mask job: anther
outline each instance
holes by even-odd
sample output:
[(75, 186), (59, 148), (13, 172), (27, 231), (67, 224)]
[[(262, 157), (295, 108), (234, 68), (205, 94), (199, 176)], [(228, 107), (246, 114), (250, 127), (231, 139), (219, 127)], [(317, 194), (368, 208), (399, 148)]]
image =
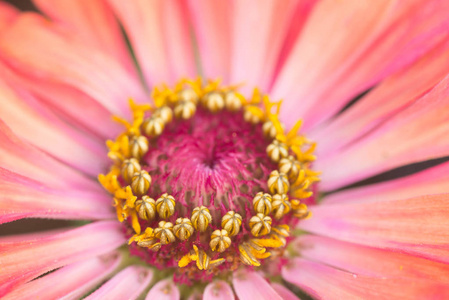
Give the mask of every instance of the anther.
[(135, 158), (140, 159), (147, 153), (149, 148), (149, 144), (147, 138), (143, 136), (137, 136), (139, 137), (133, 136), (135, 137), (132, 137), (129, 143), (131, 156)]
[(288, 192), (290, 185), (287, 175), (283, 173), (280, 173), (276, 170), (271, 172), (268, 181), (268, 187), (272, 195), (273, 194), (284, 194)]
[(277, 194), (273, 196), (273, 203), (272, 201), (274, 217), (279, 220), (280, 219), (285, 215), (291, 211), (292, 206), (286, 194), (282, 194), (282, 195)]
[(264, 215), (269, 215), (272, 209), (272, 198), (270, 194), (269, 194), (261, 192), (257, 193), (253, 200), (253, 203), (254, 209), (257, 213), (261, 213)]
[[(267, 138), (274, 139), (278, 133), (275, 126), (271, 120), (268, 120), (263, 124), (262, 129), (264, 134)], [(284, 128), (283, 124), (281, 124), (281, 127)]]
[(181, 101), (175, 106), (174, 113), (176, 117), (176, 118), (185, 120), (189, 119), (195, 114), (196, 110), (196, 106), (193, 102), (189, 101)]
[(176, 224), (174, 227), (174, 233), (177, 238), (183, 241), (189, 239), (192, 234), (193, 234), (194, 230), (193, 226), (191, 222), (188, 218), (179, 218), (176, 220)]
[(238, 111), (242, 108), (243, 102), (242, 104), (242, 99), (240, 99), (238, 95), (234, 92), (227, 92), (225, 96), (225, 102), (226, 108), (230, 111), (234, 111), (232, 112)]
[(234, 236), (238, 234), (240, 230), (240, 228), (242, 221), (242, 216), (238, 214), (233, 211), (228, 211), (222, 218), (221, 224), (223, 229), (224, 229), (228, 232), (230, 236)]
[(138, 160), (134, 158), (130, 158), (132, 159), (127, 159), (123, 161), (121, 170), (121, 174), (126, 183), (131, 183), (133, 177), (135, 173), (141, 171), (141, 167)]
[(286, 238), (289, 237), (290, 230), (288, 225), (280, 225), (272, 227), (272, 235), (273, 237), (281, 242), (283, 246), (285, 246), (287, 242)]
[(290, 155), (286, 158), (284, 158), (280, 160), (279, 165), (279, 171), (282, 173), (287, 174), (288, 177), (290, 182), (293, 183), (295, 182), (299, 175), (300, 169), (301, 171), (301, 163), (292, 156)]
[(300, 219), (305, 219), (309, 217), (310, 217), (311, 213), (308, 209), (307, 205), (303, 203), (302, 203), (298, 200), (294, 199), (296, 200), (291, 200), (292, 211), (294, 216)]
[(168, 106), (162, 106), (154, 111), (153, 116), (160, 118), (164, 121), (165, 125), (166, 124), (172, 121), (173, 117), (173, 113), (172, 109)]
[(137, 200), (135, 204), (139, 217), (145, 220), (152, 220), (155, 218), (156, 210), (155, 200), (146, 195), (143, 195), (141, 200)]
[(175, 210), (175, 200), (173, 196), (169, 195), (165, 192), (161, 197), (157, 199), (156, 204), (156, 209), (161, 219), (166, 219), (173, 215)]
[(160, 226), (154, 230), (155, 236), (161, 240), (159, 241), (163, 244), (167, 244), (171, 243), (175, 241), (175, 237), (173, 233), (173, 224), (169, 222), (161, 221), (160, 221), (158, 225)]
[(146, 170), (142, 170), (139, 172), (135, 173), (132, 179), (131, 187), (134, 194), (136, 196), (140, 197), (146, 194), (150, 186), (152, 181), (151, 177)]
[(263, 118), (264, 114), (262, 110), (259, 107), (251, 105), (248, 105), (244, 107), (244, 115), (243, 113), (244, 119), (245, 121), (250, 123), (253, 124), (257, 124), (261, 122)]
[(197, 266), (199, 270), (206, 270), (209, 268), (210, 258), (203, 250), (199, 250), (196, 245), (193, 246), (197, 257), (196, 262)]
[(287, 146), (283, 143), (282, 143), (277, 140), (273, 140), (273, 142), (269, 145), (268, 146), (266, 150), (268, 155), (272, 161), (277, 162), (278, 162), (283, 158), (287, 157), (288, 155), (288, 150)]
[(212, 250), (213, 251), (224, 252), (230, 246), (232, 242), (230, 238), (227, 230), (221, 229), (223, 230), (216, 230), (212, 233), (211, 238), (210, 244), (209, 244)]
[(212, 217), (209, 211), (209, 209), (204, 206), (202, 206), (194, 209), (192, 213), (191, 220), (195, 229), (204, 232), (212, 221)]
[(154, 136), (158, 136), (163, 132), (165, 124), (163, 119), (159, 117), (153, 116), (150, 117), (145, 119), (142, 125), (142, 128), (144, 132), (147, 136), (153, 137)]
[(256, 237), (265, 235), (269, 233), (270, 233), (272, 220), (269, 216), (266, 216), (260, 213), (256, 214), (258, 215), (252, 217), (249, 222), (249, 225), (251, 229), (251, 233)]
[(193, 103), (196, 104), (198, 103), (198, 98), (199, 98), (196, 92), (192, 89), (185, 89), (178, 93), (178, 95), (180, 100), (183, 101), (188, 101)]
[(212, 112), (214, 113), (219, 111), (223, 109), (225, 105), (225, 101), (222, 94), (217, 92), (213, 92), (205, 96), (205, 104), (208, 109)]

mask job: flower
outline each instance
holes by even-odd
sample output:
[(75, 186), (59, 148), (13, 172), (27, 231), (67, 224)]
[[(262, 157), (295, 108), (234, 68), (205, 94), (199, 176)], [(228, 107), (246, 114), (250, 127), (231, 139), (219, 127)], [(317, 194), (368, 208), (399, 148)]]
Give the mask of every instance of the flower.
[[(212, 299), (246, 299), (296, 299), (297, 287), (316, 298), (448, 298), (448, 255), (449, 197), (447, 193), (448, 120), (449, 4), (444, 1), (334, 1), (203, 1), (35, 0), (37, 5), (48, 18), (32, 13), (21, 13), (1, 2), (0, 10), (0, 102), (0, 217), (1, 224), (25, 218), (49, 218), (90, 221), (74, 228), (0, 237), (0, 295), (5, 298), (79, 298), (93, 291), (89, 298), (135, 299), (145, 291), (147, 299), (201, 297)], [(218, 198), (231, 190), (237, 198)], [(278, 99), (283, 99), (281, 110), (276, 112)]]

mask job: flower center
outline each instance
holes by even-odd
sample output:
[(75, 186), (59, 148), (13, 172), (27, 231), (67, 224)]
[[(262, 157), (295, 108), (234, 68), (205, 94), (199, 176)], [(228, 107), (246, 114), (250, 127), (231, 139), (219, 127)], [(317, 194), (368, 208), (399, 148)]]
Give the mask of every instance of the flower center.
[(290, 229), (298, 220), (311, 216), (302, 200), (313, 197), (311, 185), (318, 180), (318, 173), (309, 169), (313, 160), (314, 144), (298, 133), (301, 121), (286, 134), (278, 118), (280, 102), (274, 103), (256, 89), (250, 99), (239, 94), (237, 86), (223, 87), (216, 81), (203, 82), (199, 79), (195, 81), (182, 80), (173, 88), (164, 87), (155, 89), (153, 93), (155, 107), (148, 104), (140, 105), (130, 102), (133, 118), (131, 122), (115, 117), (117, 121), (125, 125), (126, 129), (115, 141), (108, 141), (109, 155), (113, 162), (109, 174), (99, 176), (99, 181), (113, 196), (118, 220), (124, 224), (129, 240), (131, 252), (157, 268), (173, 269), (177, 281), (188, 283), (192, 281), (208, 280), (219, 271), (221, 275), (245, 265), (259, 267), (266, 258), (273, 261), (282, 257), (284, 248), (289, 241)]

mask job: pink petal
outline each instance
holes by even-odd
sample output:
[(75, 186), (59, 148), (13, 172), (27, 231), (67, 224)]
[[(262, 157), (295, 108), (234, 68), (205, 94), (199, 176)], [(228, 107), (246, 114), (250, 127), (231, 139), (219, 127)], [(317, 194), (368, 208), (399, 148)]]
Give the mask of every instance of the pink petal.
[(10, 242), (2, 242), (0, 239), (0, 263), (2, 266), (2, 271), (0, 274), (0, 296), (4, 295), (18, 285), (28, 281), (42, 274), (60, 267), (106, 253), (118, 247), (127, 240), (122, 233), (122, 227), (118, 221), (104, 221), (90, 224), (74, 229), (57, 234), (40, 238), (36, 235), (33, 239)]
[(80, 191), (68, 189), (57, 190), (41, 183), (1, 168), (0, 169), (0, 224), (27, 217), (59, 218), (60, 219), (99, 219), (112, 218), (115, 216), (111, 204), (112, 198), (104, 193), (100, 193), (85, 191)]
[(140, 102), (147, 98), (137, 78), (128, 73), (114, 58), (107, 53), (86, 44), (61, 28), (56, 26), (36, 14), (22, 14), (8, 31), (4, 31), (0, 39), (0, 56), (4, 62), (18, 72), (36, 79), (52, 83), (56, 83), (75, 87), (94, 99), (112, 113), (121, 115), (128, 109), (128, 99), (133, 98)]
[(139, 0), (128, 3), (120, 0), (109, 0), (109, 2), (114, 9), (125, 29), (128, 35), (134, 50), (140, 67), (149, 85), (165, 82), (172, 83), (181, 77), (190, 76), (194, 76), (195, 70), (193, 52), (185, 7), (181, 1), (149, 1)]
[(285, 300), (300, 300), (296, 295), (284, 286), (280, 284), (276, 283), (272, 283), (271, 285), (276, 292)]
[(93, 141), (86, 136), (79, 133), (55, 116), (52, 112), (41, 105), (37, 100), (27, 93), (19, 93), (11, 87), (0, 81), (0, 105), (2, 109), (0, 112), (0, 119), (7, 123), (14, 132), (45, 152), (53, 156), (74, 168), (81, 170), (92, 177), (96, 176), (105, 169), (107, 162), (105, 147), (99, 143)]
[(310, 207), (314, 217), (299, 224), (302, 229), (307, 231), (341, 240), (384, 249), (394, 249), (444, 262), (449, 262), (449, 232), (445, 229), (449, 228), (449, 221), (447, 217), (449, 212), (449, 194), (439, 194), (400, 200), (381, 201), (366, 203), (326, 204)]
[(288, 99), (282, 112), (282, 118), (290, 124), (299, 117), (306, 119), (305, 128), (312, 126), (330, 117), (341, 109), (353, 97), (374, 85), (386, 76), (409, 64), (431, 49), (446, 36), (449, 23), (447, 16), (448, 4), (444, 1), (430, 1), (418, 0), (401, 3), (392, 0), (376, 1), (355, 1), (344, 5), (332, 0), (318, 2), (314, 9), (274, 86), (273, 97)]
[(180, 298), (180, 293), (178, 287), (170, 280), (166, 279), (160, 281), (153, 286), (147, 295), (145, 299), (146, 300), (151, 300), (155, 299), (162, 300), (179, 300)]
[(261, 299), (265, 299), (270, 300), (277, 299), (281, 300), (282, 299), (279, 295), (262, 276), (255, 272), (249, 271), (240, 271), (242, 272), (235, 273), (232, 281), (236, 295), (240, 300)]
[(227, 82), (229, 81), (231, 49), (231, 26), (229, 26), (232, 14), (232, 5), (231, 1), (188, 0), (188, 4), (192, 15), (191, 17), (196, 35), (203, 70), (206, 78), (220, 78)]
[(352, 106), (341, 114), (333, 121), (322, 128), (317, 129), (310, 137), (317, 142), (319, 147), (317, 155), (321, 157), (338, 150), (361, 137), (377, 126), (381, 124), (386, 120), (390, 118), (427, 92), (442, 80), (447, 73), (449, 66), (449, 53), (447, 41), (445, 42), (424, 56), (409, 67), (401, 70), (389, 77), (378, 86), (367, 94), (362, 100), (357, 102)]
[(203, 300), (234, 300), (235, 298), (233, 292), (231, 288), (226, 282), (221, 280), (217, 280), (207, 285), (204, 291), (203, 298)]
[(290, 265), (283, 268), (282, 273), (284, 279), (299, 286), (314, 296), (321, 299), (444, 299), (449, 297), (449, 286), (428, 281), (418, 280), (410, 280), (399, 278), (373, 277), (349, 273), (316, 263), (300, 259), (295, 259)]
[(99, 184), (95, 181), (83, 176), (76, 171), (68, 167), (27, 143), (21, 140), (0, 120), (0, 167), (32, 179), (37, 179), (55, 188), (68, 187), (97, 191), (101, 191)]
[(433, 89), (424, 96), (365, 137), (343, 150), (319, 159), (316, 164), (317, 169), (323, 171), (321, 187), (327, 190), (337, 188), (383, 171), (408, 164), (449, 155), (449, 145), (445, 138), (449, 132), (448, 120), (449, 116), (449, 78), (448, 76)]
[(0, 32), (7, 28), (15, 19), (19, 13), (19, 11), (13, 6), (9, 4), (4, 2), (0, 2)]
[(340, 241), (324, 237), (312, 235), (306, 235), (300, 237), (294, 242), (302, 257), (311, 261), (315, 261), (343, 270), (363, 275), (385, 277), (401, 277), (413, 279), (424, 279), (436, 282), (446, 283), (449, 282), (449, 265), (415, 256), (394, 251), (378, 249)]
[(112, 300), (117, 299), (117, 300), (126, 299), (137, 299), (149, 284), (153, 277), (153, 272), (145, 267), (137, 266), (130, 266), (117, 274), (111, 279), (104, 284), (97, 290), (84, 299), (108, 299)]
[(117, 268), (122, 258), (118, 253), (113, 252), (100, 257), (97, 257), (69, 265), (44, 276), (20, 286), (7, 295), (4, 299), (79, 299), (99, 284)]
[(345, 190), (332, 194), (322, 199), (323, 203), (333, 203), (364, 202), (364, 203), (408, 198), (430, 194), (438, 194), (447, 192), (449, 189), (449, 163), (447, 162), (442, 164), (422, 171), (412, 175), (396, 179), (352, 189)]
[(232, 35), (231, 79), (230, 81), (234, 83), (245, 83), (244, 87), (251, 91), (256, 85), (266, 91), (271, 82), (283, 41), (288, 32), (288, 26), (298, 3), (296, 0), (288, 1), (235, 1), (233, 6), (232, 27)]
[(104, 52), (111, 54), (119, 60), (126, 66), (128, 70), (134, 71), (134, 67), (118, 23), (112, 11), (104, 1), (78, 0), (67, 1), (49, 0), (33, 0), (39, 9), (56, 21), (75, 31), (85, 43), (98, 48)]

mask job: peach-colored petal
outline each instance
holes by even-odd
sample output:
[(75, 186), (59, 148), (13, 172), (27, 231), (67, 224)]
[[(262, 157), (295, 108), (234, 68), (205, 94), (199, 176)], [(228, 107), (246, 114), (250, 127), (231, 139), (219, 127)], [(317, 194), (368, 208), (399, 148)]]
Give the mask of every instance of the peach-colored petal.
[(229, 80), (231, 54), (231, 29), (230, 22), (232, 14), (232, 1), (188, 0), (189, 7), (192, 15), (192, 21), (196, 35), (202, 67), (206, 78), (222, 78), (226, 84)]
[(120, 272), (87, 297), (84, 299), (109, 299), (107, 300), (137, 299), (149, 284), (153, 277), (153, 272), (147, 268), (139, 266), (130, 266)]
[(94, 99), (112, 113), (120, 115), (127, 111), (129, 98), (133, 98), (138, 101), (142, 101), (147, 97), (139, 83), (138, 79), (127, 72), (120, 63), (107, 53), (82, 42), (66, 30), (51, 23), (38, 15), (27, 13), (20, 16), (14, 24), (0, 36), (0, 58), (9, 66), (18, 72), (46, 82), (63, 84), (75, 87)]
[(171, 280), (167, 279), (158, 282), (151, 288), (146, 297), (145, 300), (151, 300), (155, 299), (166, 300), (179, 300), (180, 298), (180, 292), (178, 288)]
[(95, 256), (107, 253), (116, 248), (126, 241), (122, 231), (121, 225), (116, 221), (104, 221), (94, 223), (87, 225), (61, 233), (41, 238), (37, 237), (31, 240), (24, 240), (13, 242), (3, 242), (0, 238), (0, 263), (2, 267), (2, 272), (0, 272), (0, 296), (4, 295), (18, 285), (54, 269)]
[(447, 162), (442, 164), (422, 171), (415, 174), (397, 179), (360, 187), (337, 192), (323, 198), (323, 203), (344, 203), (353, 202), (364, 203), (380, 201), (386, 201), (398, 199), (402, 199), (431, 194), (437, 194), (444, 193), (449, 191), (449, 163)]
[(58, 118), (49, 110), (42, 106), (37, 100), (27, 93), (19, 93), (0, 80), (0, 106), (3, 108), (0, 111), (0, 118), (18, 135), (50, 155), (55, 157), (70, 166), (80, 170), (91, 176), (95, 176), (104, 170), (107, 162), (105, 147), (98, 142), (95, 142), (76, 131)]
[(152, 1), (139, 0), (131, 2), (127, 2), (119, 0), (108, 0), (122, 23), (129, 37), (138, 61), (148, 85), (158, 84), (161, 82), (172, 83), (182, 77), (195, 75), (195, 69), (193, 53), (186, 12), (183, 2), (177, 0), (173, 1), (164, 1), (150, 0)]
[(323, 171), (321, 188), (327, 190), (337, 188), (386, 170), (412, 163), (449, 155), (449, 144), (445, 139), (449, 132), (449, 75), (435, 87), (431, 91), (399, 113), (394, 117), (380, 126), (368, 135), (345, 149), (320, 158), (316, 164), (316, 168)]
[(345, 272), (320, 264), (299, 259), (295, 259), (291, 264), (283, 268), (282, 273), (284, 279), (299, 286), (312, 295), (320, 299), (444, 299), (449, 297), (449, 286), (429, 281), (417, 280), (409, 280), (401, 278), (396, 278), (374, 277)]
[(280, 300), (282, 299), (279, 295), (262, 276), (255, 272), (246, 270), (234, 274), (232, 282), (236, 294), (239, 299), (242, 300), (261, 299), (272, 300), (276, 299)]
[(4, 297), (4, 299), (79, 299), (99, 284), (116, 269), (121, 261), (121, 254), (114, 252), (69, 265), (44, 276), (20, 286)]
[(285, 300), (300, 300), (296, 295), (284, 286), (282, 284), (276, 283), (272, 283), (271, 285), (276, 292)]
[(317, 141), (318, 145), (317, 156), (324, 156), (338, 150), (351, 142), (356, 140), (395, 114), (427, 92), (442, 80), (445, 76), (449, 67), (449, 57), (448, 42), (446, 41), (424, 56), (409, 67), (401, 70), (386, 79), (377, 87), (368, 93), (362, 100), (357, 102), (324, 127), (309, 135), (311, 139)]
[(4, 29), (6, 28), (12, 23), (19, 13), (19, 11), (13, 6), (9, 4), (4, 2), (0, 2), (0, 32)]
[(449, 194), (440, 194), (438, 195), (429, 195), (408, 199), (362, 203), (326, 204), (311, 207), (313, 218), (303, 221), (299, 225), (303, 230), (341, 240), (384, 249), (395, 249), (407, 253), (414, 254), (440, 261), (449, 262), (449, 234), (447, 228), (449, 228)]
[(4, 169), (0, 167), (0, 224), (27, 217), (59, 218), (60, 219), (101, 219), (112, 218), (116, 215), (111, 206), (111, 198), (105, 193), (73, 190), (68, 188), (57, 190), (39, 182), (17, 174)]
[(252, 89), (256, 86), (266, 91), (272, 79), (283, 41), (288, 32), (287, 29), (293, 14), (294, 10), (298, 4), (298, 0), (290, 0), (288, 1), (235, 1), (233, 6), (232, 23), (231, 43), (232, 49), (230, 82), (237, 83), (246, 83), (243, 88)]
[(203, 298), (203, 300), (234, 300), (235, 298), (232, 289), (226, 282), (221, 280), (217, 280), (207, 285), (204, 291)]
[(300, 117), (305, 119), (305, 128), (312, 126), (335, 114), (353, 97), (374, 85), (386, 76), (416, 60), (447, 36), (449, 3), (441, 0), (430, 1), (418, 0), (413, 1), (381, 0), (373, 2), (369, 0), (354, 1), (341, 5), (339, 1), (327, 0), (318, 3), (314, 9), (274, 86), (273, 98), (287, 98), (281, 115), (288, 124)]
[(300, 249), (301, 257), (311, 261), (315, 261), (343, 270), (363, 275), (385, 277), (400, 277), (414, 279), (423, 279), (436, 282), (449, 283), (449, 265), (444, 263), (437, 262), (419, 257), (394, 251), (385, 250), (353, 244), (315, 235), (306, 235), (299, 238), (293, 242), (297, 249)]
[(67, 0), (63, 1), (53, 0), (33, 0), (36, 6), (55, 21), (58, 22), (76, 32), (84, 42), (112, 55), (122, 62), (131, 72), (134, 68), (132, 61), (118, 23), (112, 11), (103, 0)]
[(48, 185), (56, 188), (73, 187), (96, 191), (100, 191), (101, 189), (98, 184), (93, 180), (84, 176), (80, 173), (56, 160), (28, 143), (24, 142), (19, 138), (0, 120), (0, 167), (32, 179), (37, 179), (42, 182), (44, 182)]

